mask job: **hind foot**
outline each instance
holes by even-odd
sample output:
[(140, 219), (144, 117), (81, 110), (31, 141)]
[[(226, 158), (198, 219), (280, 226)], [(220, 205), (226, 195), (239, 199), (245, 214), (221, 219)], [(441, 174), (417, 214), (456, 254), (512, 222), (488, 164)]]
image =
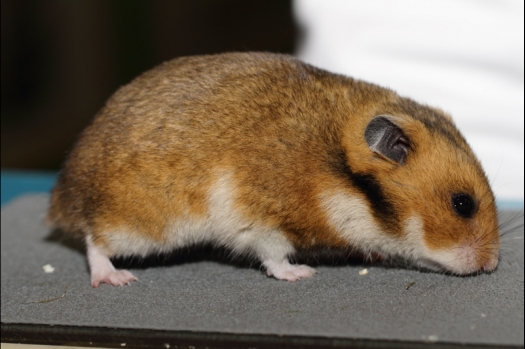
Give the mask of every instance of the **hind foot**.
[(91, 285), (96, 288), (102, 283), (104, 283), (115, 286), (122, 286), (130, 283), (130, 282), (138, 280), (132, 273), (126, 270), (117, 270), (102, 249), (94, 245), (89, 235), (86, 239), (88, 263), (89, 263), (91, 275)]

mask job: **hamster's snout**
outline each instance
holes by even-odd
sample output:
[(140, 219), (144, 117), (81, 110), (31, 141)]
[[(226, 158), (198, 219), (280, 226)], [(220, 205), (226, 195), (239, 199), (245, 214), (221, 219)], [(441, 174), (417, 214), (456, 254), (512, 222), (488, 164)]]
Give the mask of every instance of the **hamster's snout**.
[(467, 275), (477, 273), (488, 273), (495, 270), (499, 261), (499, 235), (494, 238), (490, 238), (482, 236), (474, 239), (464, 241), (458, 245), (438, 252), (431, 252), (429, 257), (420, 259), (418, 263), (422, 266), (435, 271), (450, 272), (454, 274)]
[(467, 274), (477, 272), (489, 272), (495, 269), (498, 263), (499, 250), (499, 246), (496, 247), (480, 238), (479, 238), (471, 242), (467, 242), (463, 243), (458, 247), (456, 252), (458, 260), (463, 266), (463, 274)]
[(481, 267), (480, 271), (483, 272), (491, 272), (495, 270), (497, 266), (499, 261), (498, 257), (493, 257), (495, 258), (492, 258)]

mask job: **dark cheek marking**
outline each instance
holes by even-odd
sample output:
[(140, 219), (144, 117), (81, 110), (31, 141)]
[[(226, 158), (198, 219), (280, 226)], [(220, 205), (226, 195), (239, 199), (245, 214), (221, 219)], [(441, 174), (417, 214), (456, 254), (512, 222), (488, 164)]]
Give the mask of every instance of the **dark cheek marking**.
[(337, 174), (349, 180), (351, 184), (365, 195), (371, 206), (374, 215), (383, 226), (386, 231), (396, 233), (400, 231), (400, 224), (398, 219), (396, 210), (391, 200), (385, 195), (379, 182), (374, 175), (365, 173), (354, 173), (348, 164), (345, 153), (342, 150), (336, 153), (330, 163), (331, 169)]
[(386, 198), (380, 185), (376, 178), (372, 175), (368, 174), (354, 174), (353, 178), (353, 182), (368, 199), (374, 211), (375, 216), (391, 229), (393, 228), (397, 228), (398, 223), (396, 217), (396, 211), (391, 201)]

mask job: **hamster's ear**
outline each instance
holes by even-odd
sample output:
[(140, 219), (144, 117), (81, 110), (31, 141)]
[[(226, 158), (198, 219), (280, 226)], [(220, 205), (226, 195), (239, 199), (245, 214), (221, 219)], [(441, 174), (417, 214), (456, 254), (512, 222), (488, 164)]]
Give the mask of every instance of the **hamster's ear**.
[(367, 125), (364, 136), (367, 143), (371, 150), (384, 156), (389, 159), (394, 161), (402, 165), (404, 164), (410, 147), (410, 143), (408, 138), (400, 127), (395, 124), (388, 116), (381, 115), (373, 118)]

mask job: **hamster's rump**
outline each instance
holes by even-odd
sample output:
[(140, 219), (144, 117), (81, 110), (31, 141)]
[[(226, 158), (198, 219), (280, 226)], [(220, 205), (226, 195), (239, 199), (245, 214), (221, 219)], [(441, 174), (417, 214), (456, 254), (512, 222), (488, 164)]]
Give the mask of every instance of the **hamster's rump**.
[(313, 268), (289, 264), (288, 258), (297, 251), (321, 248), (347, 248), (401, 258), (429, 268), (461, 274), (492, 270), (497, 266), (499, 241), (494, 197), (482, 168), (449, 116), (441, 111), (398, 96), (394, 91), (315, 68), (290, 56), (265, 53), (231, 53), (219, 55), (178, 58), (148, 71), (117, 91), (81, 135), (66, 161), (52, 194), (48, 218), (59, 228), (86, 238), (93, 286), (103, 282), (118, 285), (135, 279), (129, 272), (114, 270), (108, 257), (157, 253), (201, 242), (210, 242), (260, 259), (269, 274), (279, 279), (294, 280), (314, 275)]

